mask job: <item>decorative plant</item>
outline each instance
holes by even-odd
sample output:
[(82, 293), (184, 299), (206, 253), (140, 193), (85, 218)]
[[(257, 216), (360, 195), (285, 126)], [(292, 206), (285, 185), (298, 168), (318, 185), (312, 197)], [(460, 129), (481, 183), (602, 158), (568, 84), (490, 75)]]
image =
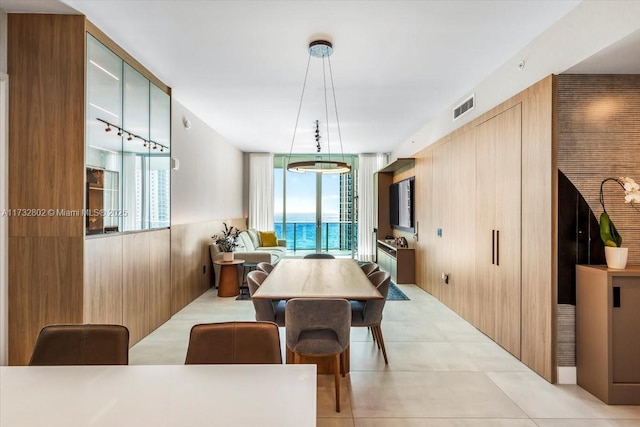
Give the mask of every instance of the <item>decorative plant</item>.
[(235, 248), (239, 246), (238, 241), (239, 235), (242, 231), (232, 226), (228, 227), (226, 223), (223, 223), (224, 229), (220, 235), (215, 235), (211, 238), (215, 239), (215, 243), (219, 246), (220, 250), (224, 252), (233, 252)]
[(640, 185), (638, 184), (632, 179), (628, 177), (621, 177), (619, 178), (607, 178), (602, 181), (600, 187), (600, 203), (603, 208), (603, 212), (600, 217), (600, 235), (602, 240), (606, 246), (615, 247), (620, 247), (622, 243), (622, 238), (615, 227), (606, 210), (604, 201), (603, 188), (605, 182), (610, 181), (616, 182), (622, 187), (625, 192), (625, 203), (629, 203), (635, 208), (634, 203), (640, 203)]

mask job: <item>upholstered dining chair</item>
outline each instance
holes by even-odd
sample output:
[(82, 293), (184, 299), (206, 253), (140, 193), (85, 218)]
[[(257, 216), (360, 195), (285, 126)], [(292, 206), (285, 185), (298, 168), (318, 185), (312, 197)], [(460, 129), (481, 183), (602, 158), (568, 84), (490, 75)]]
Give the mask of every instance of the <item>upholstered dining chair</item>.
[(378, 348), (382, 350), (383, 356), (386, 364), (388, 364), (388, 360), (381, 327), (382, 315), (389, 289), (391, 279), (390, 274), (384, 271), (378, 271), (371, 273), (368, 277), (371, 282), (384, 297), (380, 300), (356, 301), (351, 301), (352, 316), (351, 327), (369, 327), (371, 331)]
[(128, 365), (129, 332), (126, 326), (106, 324), (55, 324), (46, 326), (39, 333), (29, 364), (31, 366), (93, 365)]
[(361, 266), (361, 270), (368, 276), (372, 273), (379, 270), (379, 265), (375, 263), (371, 262), (367, 262), (369, 263), (366, 263)]
[(261, 262), (257, 264), (256, 267), (257, 270), (265, 272), (266, 274), (270, 274), (273, 270), (275, 267), (275, 266), (269, 263), (265, 262)]
[(304, 259), (335, 259), (335, 256), (331, 255), (332, 254), (319, 253), (315, 253), (313, 254), (308, 254), (304, 256)]
[(255, 270), (248, 273), (247, 280), (249, 291), (256, 313), (256, 321), (267, 321), (276, 323), (279, 327), (285, 327), (285, 301), (274, 301), (266, 299), (254, 299), (253, 296), (263, 282), (268, 277), (267, 273), (257, 270)]
[(186, 357), (185, 364), (282, 364), (282, 358), (278, 326), (272, 322), (225, 322), (223, 323), (200, 324), (192, 326)]
[(323, 356), (334, 356), (334, 367), (336, 411), (340, 413), (340, 376), (344, 362), (344, 354), (350, 341), (351, 310), (349, 301), (342, 299), (293, 298), (286, 303), (286, 315), (287, 319), (286, 334), (286, 346), (294, 355), (294, 363), (298, 362), (300, 356), (318, 357)]

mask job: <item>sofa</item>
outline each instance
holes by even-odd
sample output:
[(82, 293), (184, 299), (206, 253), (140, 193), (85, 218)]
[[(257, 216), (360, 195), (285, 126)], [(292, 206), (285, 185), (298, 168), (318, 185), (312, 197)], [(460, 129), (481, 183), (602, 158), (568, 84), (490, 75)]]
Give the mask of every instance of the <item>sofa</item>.
[[(277, 246), (263, 246), (261, 241), (259, 231), (252, 229), (242, 231), (239, 235), (238, 242), (239, 246), (235, 249), (235, 258), (245, 260), (245, 265), (250, 264), (254, 265), (260, 262), (266, 262), (274, 265), (287, 254), (286, 244), (286, 240), (282, 239), (277, 239)], [(222, 260), (223, 255), (217, 244), (213, 243), (209, 245), (211, 260)], [(213, 264), (215, 280), (215, 285), (217, 288), (220, 274), (220, 265)], [(242, 282), (243, 278), (243, 265), (239, 265), (239, 281)]]

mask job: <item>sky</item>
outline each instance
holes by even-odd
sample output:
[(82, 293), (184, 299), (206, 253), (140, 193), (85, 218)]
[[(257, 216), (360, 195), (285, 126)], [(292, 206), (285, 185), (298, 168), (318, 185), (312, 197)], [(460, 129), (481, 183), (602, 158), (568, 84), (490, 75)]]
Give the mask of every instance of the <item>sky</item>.
[[(286, 196), (287, 208), (287, 215), (290, 219), (297, 220), (305, 220), (314, 221), (316, 208), (316, 173), (306, 173), (302, 174), (293, 172), (287, 172), (287, 192)], [(322, 175), (322, 215), (323, 220), (339, 220), (339, 186), (340, 180), (339, 175), (335, 174)], [(276, 222), (281, 221), (283, 209), (283, 188), (282, 169), (276, 169), (274, 175), (274, 210)], [(295, 219), (291, 217), (295, 215)]]

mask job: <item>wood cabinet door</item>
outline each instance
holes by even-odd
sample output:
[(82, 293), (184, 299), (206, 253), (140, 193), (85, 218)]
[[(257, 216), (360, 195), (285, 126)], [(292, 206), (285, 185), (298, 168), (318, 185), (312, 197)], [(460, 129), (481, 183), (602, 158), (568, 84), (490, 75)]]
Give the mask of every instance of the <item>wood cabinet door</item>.
[(520, 354), (521, 302), (521, 107), (517, 105), (510, 109), (477, 126), (476, 131), (476, 281), (479, 296), (476, 314), (479, 328), (518, 358)]
[(496, 184), (496, 159), (495, 146), (496, 130), (491, 120), (483, 123), (476, 128), (475, 135), (476, 170), (476, 212), (475, 279), (476, 297), (474, 301), (474, 325), (494, 340), (496, 339), (496, 296), (494, 287), (496, 271), (495, 247), (496, 227), (496, 196), (495, 192)]
[(123, 235), (123, 324), (129, 329), (130, 337), (129, 343), (131, 347), (150, 332), (149, 313), (149, 281), (150, 277), (149, 260), (149, 232)]
[(520, 358), (521, 329), (521, 178), (521, 105), (519, 104), (497, 116), (492, 120), (496, 129), (495, 150), (496, 191), (495, 198), (496, 207), (495, 211), (496, 243), (496, 282), (494, 286), (496, 294), (496, 341), (514, 355)]

